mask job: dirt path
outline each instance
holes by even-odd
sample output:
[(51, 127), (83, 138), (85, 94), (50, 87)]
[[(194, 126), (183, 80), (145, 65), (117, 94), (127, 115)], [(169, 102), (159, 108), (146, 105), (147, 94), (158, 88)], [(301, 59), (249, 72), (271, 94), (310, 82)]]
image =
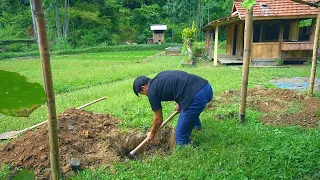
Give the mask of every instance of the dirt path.
[[(255, 88), (253, 89), (249, 89), (247, 95), (247, 107), (256, 110), (263, 112), (264, 115), (261, 117), (261, 121), (265, 124), (269, 125), (269, 124), (286, 126), (291, 125), (296, 125), (302, 127), (318, 127), (320, 124), (320, 114), (316, 115), (320, 112), (320, 99), (308, 95), (300, 94), (296, 93), (295, 91), (275, 88), (269, 89), (265, 89)], [(227, 103), (225, 104), (234, 103), (239, 103), (240, 95), (240, 91), (227, 91), (221, 95), (217, 103)]]

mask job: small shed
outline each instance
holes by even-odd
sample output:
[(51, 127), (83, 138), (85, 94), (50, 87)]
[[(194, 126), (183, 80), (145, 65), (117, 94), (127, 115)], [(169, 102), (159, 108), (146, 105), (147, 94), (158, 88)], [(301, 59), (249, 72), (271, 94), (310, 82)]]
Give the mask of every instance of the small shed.
[[(315, 24), (318, 11), (316, 8), (306, 5), (294, 2), (290, 0), (256, 0), (256, 3), (253, 8), (253, 34), (252, 55), (253, 61), (257, 60), (272, 59), (279, 59), (285, 61), (307, 61), (311, 59), (312, 55), (314, 35), (315, 35)], [(218, 36), (218, 29), (223, 26), (227, 28), (226, 55), (238, 57), (241, 59), (243, 55), (244, 33), (244, 24), (246, 13), (246, 9), (241, 6), (242, 0), (234, 0), (233, 6), (229, 17), (221, 18), (211, 22), (203, 29), (206, 33), (206, 48), (208, 56), (211, 57), (213, 31), (215, 30), (215, 36)], [(317, 0), (311, 0), (308, 2), (317, 2)], [(306, 21), (308, 25), (304, 25)], [(216, 53), (214, 58), (217, 58)]]
[(162, 24), (154, 24), (150, 26), (151, 31), (153, 31), (153, 35), (152, 39), (150, 38), (148, 39), (148, 43), (159, 44), (165, 43), (164, 42), (165, 38), (165, 34), (164, 31), (167, 30), (167, 26)]

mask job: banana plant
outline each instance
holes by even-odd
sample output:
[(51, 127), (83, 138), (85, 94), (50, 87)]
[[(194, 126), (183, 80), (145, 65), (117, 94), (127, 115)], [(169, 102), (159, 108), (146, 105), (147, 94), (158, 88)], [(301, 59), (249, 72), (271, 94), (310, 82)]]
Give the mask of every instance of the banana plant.
[(27, 82), (27, 78), (15, 72), (12, 72), (0, 70), (0, 82), (1, 86), (0, 91), (0, 113), (11, 116), (20, 117), (27, 117), (37, 108), (45, 103), (46, 99), (44, 88), (38, 83)]

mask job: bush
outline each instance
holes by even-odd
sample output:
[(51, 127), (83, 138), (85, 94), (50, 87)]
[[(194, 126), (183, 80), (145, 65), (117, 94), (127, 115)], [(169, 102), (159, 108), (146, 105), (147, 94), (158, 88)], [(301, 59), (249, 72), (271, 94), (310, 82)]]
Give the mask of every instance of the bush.
[[(181, 44), (175, 43), (168, 43), (157, 45), (159, 44), (147, 44), (131, 45), (127, 45), (109, 46), (106, 44), (101, 43), (99, 46), (86, 48), (78, 49), (68, 49), (60, 51), (53, 52), (50, 54), (55, 55), (78, 54), (81, 53), (91, 53), (108, 52), (112, 52), (133, 51), (142, 51), (155, 50), (164, 51), (165, 48), (170, 47), (177, 46), (181, 46)], [(39, 52), (37, 51), (30, 51), (28, 52), (22, 52), (24, 53), (19, 52), (13, 53), (15, 52), (8, 52), (0, 53), (0, 60), (4, 59), (20, 57), (33, 56), (39, 56)]]
[(58, 41), (54, 41), (56, 42), (52, 44), (51, 50), (54, 51), (63, 50), (70, 49), (72, 48), (68, 42), (67, 39), (63, 38), (59, 39), (56, 40)]
[(0, 41), (0, 46), (3, 52), (21, 52), (32, 51), (37, 50), (37, 43), (35, 41), (29, 40), (9, 40), (5, 41)]
[(173, 43), (166, 43), (164, 44), (146, 44), (128, 45), (108, 46), (109, 45), (104, 46), (102, 45), (95, 47), (86, 48), (78, 49), (73, 49), (56, 52), (52, 53), (55, 54), (59, 55), (68, 54), (89, 53), (108, 52), (113, 52), (132, 51), (140, 51), (155, 50), (159, 50), (163, 51), (165, 48), (175, 46), (181, 46), (181, 44)]
[(195, 56), (197, 57), (201, 57), (204, 56), (205, 52), (205, 46), (204, 42), (194, 42), (192, 46), (193, 51)]

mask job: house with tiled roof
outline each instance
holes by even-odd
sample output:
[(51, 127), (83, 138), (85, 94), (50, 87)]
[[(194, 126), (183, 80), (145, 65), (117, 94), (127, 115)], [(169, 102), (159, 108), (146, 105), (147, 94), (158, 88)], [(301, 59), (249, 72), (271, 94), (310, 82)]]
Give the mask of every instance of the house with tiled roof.
[[(252, 60), (255, 61), (267, 60), (274, 61), (277, 59), (284, 61), (307, 61), (311, 59), (312, 53), (316, 19), (318, 12), (316, 8), (306, 5), (294, 2), (290, 0), (256, 0), (256, 3), (253, 8), (253, 29)], [(239, 61), (243, 55), (244, 37), (244, 28), (246, 12), (246, 8), (242, 7), (242, 0), (234, 0), (233, 6), (229, 17), (217, 19), (211, 22), (205, 26), (204, 30), (206, 33), (206, 51), (209, 57), (212, 57), (212, 43), (213, 37), (218, 36), (219, 32), (219, 28), (226, 28), (226, 56), (235, 57)], [(316, 2), (319, 0), (305, 0), (309, 2)]]

